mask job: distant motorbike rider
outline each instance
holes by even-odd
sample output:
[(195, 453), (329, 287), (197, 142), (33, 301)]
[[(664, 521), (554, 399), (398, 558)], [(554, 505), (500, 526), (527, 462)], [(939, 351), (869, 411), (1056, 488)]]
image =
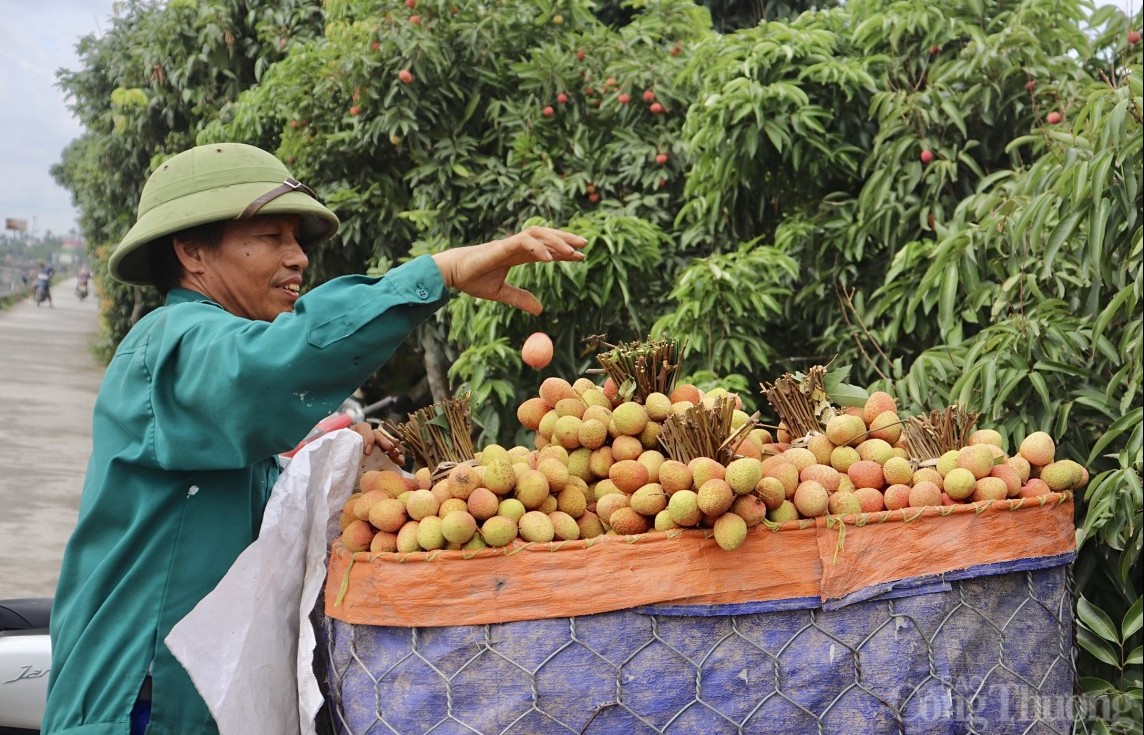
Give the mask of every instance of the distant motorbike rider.
[(89, 288), (90, 272), (85, 264), (77, 273), (76, 294), (81, 301), (88, 295)]
[(45, 301), (52, 307), (52, 301), (50, 288), (52, 276), (54, 275), (54, 268), (50, 265), (46, 265), (42, 260), (38, 264), (38, 274), (35, 281), (34, 288), (34, 299), (37, 305)]

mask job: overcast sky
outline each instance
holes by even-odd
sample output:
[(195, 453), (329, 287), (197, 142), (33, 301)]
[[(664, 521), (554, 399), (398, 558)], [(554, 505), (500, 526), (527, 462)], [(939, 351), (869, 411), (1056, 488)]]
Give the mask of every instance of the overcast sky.
[[(59, 69), (77, 70), (79, 66), (74, 47), (80, 37), (108, 29), (114, 0), (0, 0), (0, 218), (26, 219), (34, 234), (41, 235), (49, 231), (63, 236), (79, 228), (69, 193), (54, 183), (49, 168), (60, 160), (63, 149), (82, 132), (68, 110), (63, 94), (56, 86), (55, 72)], [(1113, 0), (1116, 4), (1131, 12), (1139, 12), (1142, 0)]]
[(81, 128), (68, 111), (63, 94), (56, 86), (55, 72), (60, 68), (79, 69), (74, 47), (80, 37), (108, 29), (113, 0), (0, 0), (0, 218), (23, 218), (38, 236), (50, 231), (64, 236), (79, 227), (69, 193), (57, 185), (49, 174), (49, 168), (60, 160), (63, 149), (81, 133)]

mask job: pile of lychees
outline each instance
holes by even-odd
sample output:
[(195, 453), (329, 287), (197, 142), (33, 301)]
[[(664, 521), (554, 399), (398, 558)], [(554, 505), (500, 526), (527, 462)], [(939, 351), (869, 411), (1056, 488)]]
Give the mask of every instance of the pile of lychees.
[[(627, 535), (681, 528), (705, 529), (724, 550), (740, 546), (753, 526), (820, 517), (1030, 497), (1078, 489), (1088, 481), (1087, 471), (1073, 460), (1056, 460), (1054, 440), (1045, 432), (1030, 433), (1010, 455), (999, 432), (983, 428), (968, 435), (967, 445), (922, 462), (913, 457), (894, 398), (881, 390), (870, 394), (864, 406), (835, 410), (819, 430), (794, 438), (780, 422), (774, 433), (753, 423), (737, 397), (720, 388), (704, 393), (692, 384), (679, 385), (669, 394), (651, 392), (642, 401), (622, 397), (611, 377), (600, 384), (584, 377), (573, 382), (551, 376), (516, 411), (521, 425), (534, 433), (533, 447), (485, 445), (473, 460), (442, 470), (424, 467), (410, 477), (395, 471), (367, 470), (343, 509), (341, 542), (347, 550), (404, 553), (445, 549), (463, 550), (588, 539), (605, 533)], [(741, 438), (726, 462), (707, 456), (673, 460), (662, 440), (667, 422), (726, 404), (735, 401), (730, 427)]]

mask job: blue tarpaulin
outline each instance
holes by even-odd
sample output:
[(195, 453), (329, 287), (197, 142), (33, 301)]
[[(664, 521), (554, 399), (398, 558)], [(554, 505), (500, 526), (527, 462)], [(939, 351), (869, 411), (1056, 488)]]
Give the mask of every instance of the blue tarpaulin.
[(1072, 605), (1068, 555), (985, 565), (943, 575), (904, 580), (826, 606), (816, 597), (727, 605), (655, 605), (576, 617), (482, 625), (413, 628), (350, 624), (327, 617), (323, 631), (332, 709), (341, 733), (353, 735), (540, 735), (578, 733), (589, 735), (719, 735), (723, 733), (940, 735), (1072, 732), (1074, 683)]

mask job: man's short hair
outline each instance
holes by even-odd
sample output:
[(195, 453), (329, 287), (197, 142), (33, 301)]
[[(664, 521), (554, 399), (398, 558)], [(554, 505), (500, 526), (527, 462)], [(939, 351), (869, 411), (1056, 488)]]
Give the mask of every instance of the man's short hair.
[(154, 284), (164, 297), (171, 289), (179, 286), (184, 275), (184, 269), (174, 250), (173, 241), (179, 239), (192, 241), (211, 250), (217, 250), (221, 245), (225, 224), (221, 222), (213, 222), (177, 232), (162, 241), (152, 244), (149, 254), (150, 264)]

